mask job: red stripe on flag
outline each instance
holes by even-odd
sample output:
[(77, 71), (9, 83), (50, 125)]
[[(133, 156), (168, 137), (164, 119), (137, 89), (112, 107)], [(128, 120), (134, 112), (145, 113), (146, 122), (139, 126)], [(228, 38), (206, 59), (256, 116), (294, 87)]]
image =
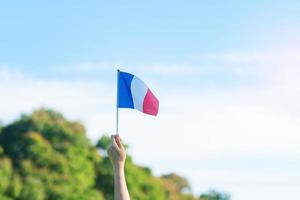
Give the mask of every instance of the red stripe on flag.
[(148, 89), (146, 95), (143, 102), (143, 111), (144, 113), (156, 116), (158, 113), (159, 106), (159, 102), (157, 98), (154, 95), (148, 87)]

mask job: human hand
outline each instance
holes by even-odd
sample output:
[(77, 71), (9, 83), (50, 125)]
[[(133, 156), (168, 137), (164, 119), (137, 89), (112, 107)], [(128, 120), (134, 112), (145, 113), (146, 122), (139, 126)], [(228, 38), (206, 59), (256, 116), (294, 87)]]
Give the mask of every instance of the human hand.
[(112, 163), (114, 168), (124, 168), (126, 157), (126, 152), (124, 147), (121, 142), (121, 139), (118, 134), (116, 135), (111, 135), (111, 143), (109, 146), (107, 151), (110, 159)]

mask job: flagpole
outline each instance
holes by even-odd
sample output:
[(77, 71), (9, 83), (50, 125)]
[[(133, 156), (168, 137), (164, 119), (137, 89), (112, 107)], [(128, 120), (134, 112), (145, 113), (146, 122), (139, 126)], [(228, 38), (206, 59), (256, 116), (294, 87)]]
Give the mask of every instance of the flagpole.
[(118, 103), (119, 105), (119, 96), (118, 92), (119, 80), (119, 74), (120, 70), (118, 68), (117, 73), (117, 87), (116, 102), (116, 132), (117, 136), (119, 134), (118, 129), (119, 114)]

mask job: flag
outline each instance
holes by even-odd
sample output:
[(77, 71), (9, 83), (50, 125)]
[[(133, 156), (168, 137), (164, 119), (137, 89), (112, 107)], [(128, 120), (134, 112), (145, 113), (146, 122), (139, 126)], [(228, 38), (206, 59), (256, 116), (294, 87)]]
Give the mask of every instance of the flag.
[(136, 76), (132, 74), (125, 72), (119, 71), (118, 69), (118, 86), (117, 103), (117, 107), (120, 108), (130, 108), (135, 109), (147, 114), (156, 116), (158, 113), (159, 106), (159, 102), (152, 92), (143, 81)]

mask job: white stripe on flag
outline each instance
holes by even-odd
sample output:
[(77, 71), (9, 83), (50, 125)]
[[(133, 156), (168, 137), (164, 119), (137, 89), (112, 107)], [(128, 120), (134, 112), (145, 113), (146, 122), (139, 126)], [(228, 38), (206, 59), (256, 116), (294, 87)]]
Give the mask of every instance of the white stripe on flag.
[(145, 97), (148, 90), (148, 88), (144, 82), (138, 78), (139, 77), (134, 76), (131, 83), (131, 90), (134, 106), (134, 108), (142, 112), (143, 112), (143, 102)]

